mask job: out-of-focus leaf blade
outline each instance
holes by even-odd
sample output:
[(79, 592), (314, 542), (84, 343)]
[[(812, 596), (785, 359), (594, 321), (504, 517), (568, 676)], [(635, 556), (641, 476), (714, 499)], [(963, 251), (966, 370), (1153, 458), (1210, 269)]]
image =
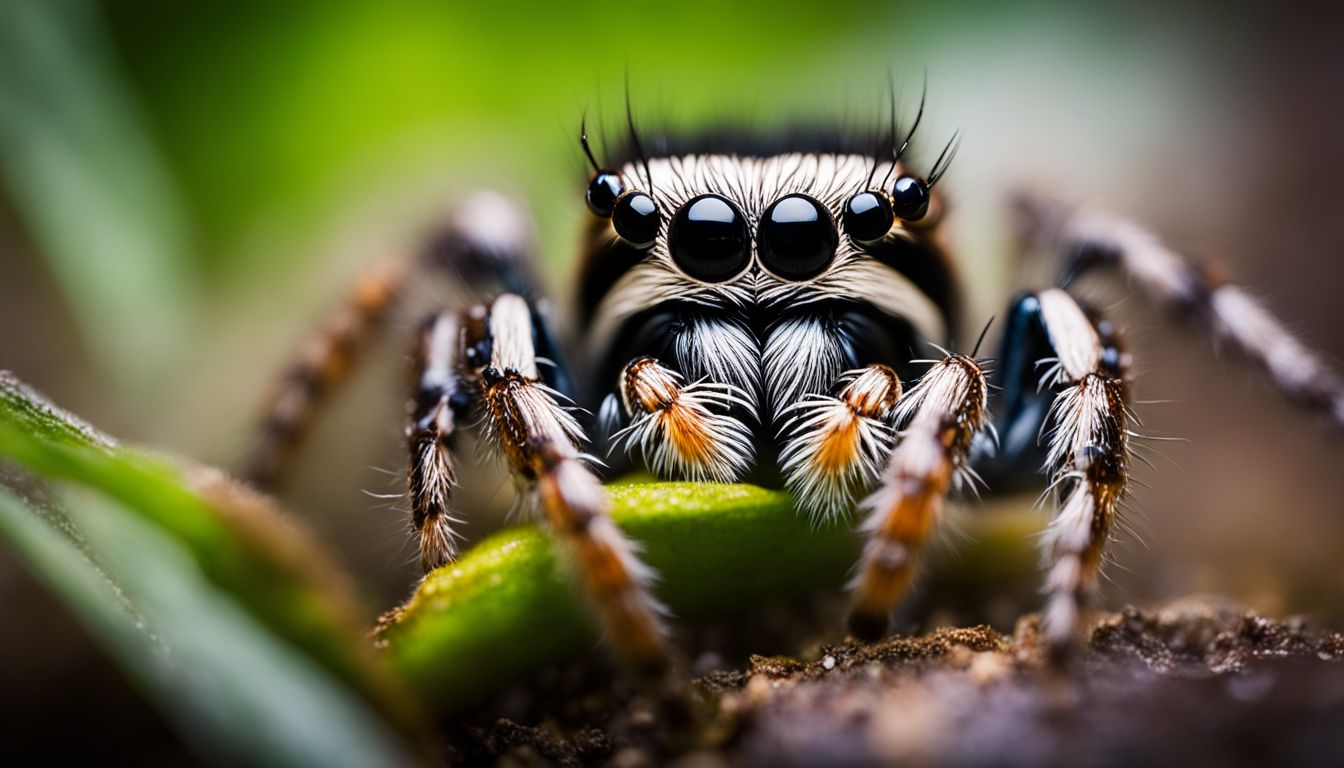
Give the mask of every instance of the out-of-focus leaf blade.
[[(597, 642), (596, 630), (548, 537), (534, 526), (507, 530), (480, 542), (456, 562), (431, 573), (406, 605), (389, 617), (380, 634), (390, 660), (403, 676), (447, 710), (463, 707), (484, 694), (543, 665), (581, 651)], [(795, 512), (788, 494), (742, 485), (709, 486), (685, 483), (639, 483), (611, 485), (615, 517), (625, 532), (644, 545), (646, 559), (661, 575), (656, 591), (679, 618), (727, 615), (762, 596), (786, 597), (839, 584), (855, 559), (857, 539), (844, 521), (815, 526)]]
[(0, 532), (69, 607), (98, 641), (192, 741), (222, 763), (238, 761), (271, 765), (409, 765), (410, 755), (398, 737), (356, 692), (297, 649), (275, 636), (229, 594), (223, 592), (202, 573), (189, 549), (123, 507), (88, 493), (69, 495), (68, 513), (107, 571), (94, 564), (81, 549), (8, 492), (0, 488)]
[[(265, 632), (271, 644), (330, 678), (324, 685), (345, 687), (360, 698), (360, 706), (378, 712), (398, 729), (410, 734), (418, 733), (412, 705), (365, 642), (361, 616), (350, 587), (323, 550), (261, 498), (206, 467), (182, 467), (166, 459), (121, 446), (70, 416), (7, 374), (0, 372), (0, 455), (45, 481), (65, 481), (95, 492), (78, 504), (79, 528), (99, 535), (89, 537), (89, 551), (102, 556), (101, 546), (114, 554), (118, 575), (152, 601), (161, 624), (187, 622), (204, 627), (214, 622), (243, 631)], [(144, 569), (153, 568), (180, 585), (191, 584), (202, 593), (195, 602), (185, 593), (152, 591)], [(213, 685), (249, 685), (239, 669), (211, 669)], [(254, 642), (250, 652), (260, 674), (275, 677), (284, 665), (258, 658), (262, 645)], [(191, 635), (189, 650), (176, 652), (183, 660), (198, 650), (201, 637)], [(156, 552), (138, 564), (136, 546), (153, 546)], [(218, 607), (220, 616), (204, 617), (192, 605)], [(165, 639), (187, 628), (161, 626), (158, 631)], [(223, 663), (229, 657), (194, 657), (202, 664)], [(192, 572), (169, 577), (165, 574), (189, 565)], [(179, 673), (193, 668), (182, 663)]]
[(0, 2), (0, 182), (9, 191), (7, 197), (46, 259), (90, 347), (115, 381), (142, 394), (159, 384), (161, 370), (191, 334), (187, 298), (193, 285), (184, 217), (170, 177), (124, 82), (105, 38), (100, 14), (92, 2)]
[(40, 476), (75, 482), (108, 495), (187, 547), (210, 579), (234, 595), (274, 631), (304, 648), (344, 678), (357, 681), (374, 696), (389, 696), (358, 636), (362, 620), (350, 587), (326, 553), (292, 522), (285, 519), (263, 499), (230, 482), (216, 471), (201, 467), (182, 468), (162, 458), (121, 446), (70, 416), (9, 375), (0, 373), (0, 456), (8, 456)]

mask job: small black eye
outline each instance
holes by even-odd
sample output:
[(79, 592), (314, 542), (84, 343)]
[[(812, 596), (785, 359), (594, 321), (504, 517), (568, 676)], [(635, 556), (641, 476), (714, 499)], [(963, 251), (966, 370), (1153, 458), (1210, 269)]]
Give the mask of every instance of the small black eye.
[(636, 248), (647, 248), (652, 246), (657, 237), (660, 220), (660, 214), (656, 204), (650, 196), (641, 192), (632, 192), (620, 198), (615, 204), (612, 216), (613, 224), (618, 235)]
[(623, 186), (619, 174), (609, 170), (598, 171), (590, 182), (586, 195), (586, 201), (591, 211), (598, 216), (604, 218), (611, 218), (614, 208), (623, 190)]
[(843, 213), (843, 222), (846, 231), (855, 242), (870, 243), (883, 239), (894, 223), (894, 215), (891, 204), (883, 192), (866, 191), (855, 194), (847, 200)]
[(924, 181), (915, 176), (900, 176), (893, 184), (892, 193), (892, 206), (894, 214), (903, 220), (912, 222), (920, 220), (927, 214), (930, 197), (928, 187)]
[(669, 248), (673, 259), (677, 266), (692, 277), (708, 282), (721, 282), (738, 274), (749, 264), (750, 256), (748, 225), (744, 216), (728, 199), (708, 193), (693, 199), (678, 210), (669, 228)]
[(801, 280), (813, 277), (825, 270), (834, 257), (838, 243), (838, 235), (830, 212), (817, 200), (802, 194), (793, 194), (777, 199), (764, 213), (757, 228), (757, 249), (764, 266), (777, 275), (790, 280)]

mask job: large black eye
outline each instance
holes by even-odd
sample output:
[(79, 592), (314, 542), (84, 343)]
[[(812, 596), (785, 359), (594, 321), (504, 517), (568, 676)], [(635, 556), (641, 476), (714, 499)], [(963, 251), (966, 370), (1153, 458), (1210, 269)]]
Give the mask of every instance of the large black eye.
[(906, 221), (917, 221), (927, 214), (930, 196), (928, 187), (924, 181), (915, 176), (900, 176), (893, 184), (892, 193), (892, 206), (895, 215)]
[(720, 282), (739, 274), (747, 265), (750, 259), (748, 226), (744, 215), (728, 200), (718, 195), (708, 194), (692, 199), (678, 210), (669, 228), (669, 248), (673, 259), (679, 268), (692, 277), (708, 282)]
[(610, 218), (613, 214), (614, 208), (623, 190), (623, 186), (619, 174), (609, 170), (598, 171), (589, 184), (586, 196), (587, 203), (591, 211), (598, 216), (604, 218)]
[(894, 215), (892, 207), (884, 193), (871, 191), (866, 191), (855, 194), (847, 200), (843, 213), (843, 222), (846, 231), (855, 242), (870, 243), (883, 239), (894, 224)]
[(652, 246), (657, 237), (660, 220), (660, 215), (655, 202), (649, 195), (641, 192), (632, 192), (620, 198), (615, 204), (612, 215), (613, 225), (618, 235), (633, 246), (642, 249)]
[(793, 194), (777, 199), (764, 213), (757, 228), (757, 249), (764, 266), (777, 275), (790, 280), (800, 280), (813, 277), (824, 271), (834, 257), (838, 243), (838, 234), (830, 213), (820, 202), (803, 194)]

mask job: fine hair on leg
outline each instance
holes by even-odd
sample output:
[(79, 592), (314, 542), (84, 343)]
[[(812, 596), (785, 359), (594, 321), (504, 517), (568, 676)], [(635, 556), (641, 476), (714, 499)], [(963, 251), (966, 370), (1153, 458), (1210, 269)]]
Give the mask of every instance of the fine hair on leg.
[(1193, 318), (1209, 331), (1215, 342), (1231, 349), (1261, 371), (1287, 399), (1319, 417), (1335, 431), (1344, 433), (1344, 381), (1320, 355), (1301, 342), (1266, 306), (1243, 287), (1218, 276), (1211, 268), (1196, 263), (1175, 252), (1153, 233), (1128, 220), (1097, 212), (1075, 212), (1049, 201), (1023, 196), (1018, 199), (1024, 242), (1070, 257), (1064, 281), (1065, 285), (1088, 272), (1108, 267), (1118, 271), (1152, 300), (1182, 318)]
[(856, 496), (869, 490), (876, 481), (895, 441), (895, 433), (891, 423), (902, 391), (901, 382), (895, 371), (884, 365), (872, 365), (849, 371), (840, 377), (836, 395), (810, 394), (789, 408), (782, 432), (788, 436), (778, 461), (786, 484), (800, 509), (815, 521), (838, 518), (852, 511)]
[(541, 380), (533, 343), (534, 319), (529, 305), (520, 295), (504, 294), (476, 313), (465, 334), (466, 344), (491, 350), (487, 364), (477, 368), (482, 431), (490, 448), (505, 460), (525, 507), (539, 508), (552, 532), (571, 554), (580, 583), (604, 629), (606, 639), (616, 656), (632, 667), (651, 672), (662, 670), (671, 658), (665, 642), (664, 610), (651, 594), (652, 571), (640, 561), (636, 545), (625, 537), (610, 516), (610, 500), (579, 449), (587, 438), (569, 409), (561, 403), (564, 397)]
[(421, 327), (417, 340), (412, 377), (413, 392), (407, 406), (408, 491), (412, 529), (418, 540), (421, 566), (425, 573), (456, 559), (456, 541), (453, 526), (460, 522), (452, 516), (449, 505), (457, 477), (453, 456), (459, 423), (467, 417), (470, 400), (469, 384), (460, 377), (462, 318), (454, 312), (440, 312), (429, 317)]
[(897, 402), (895, 418), (899, 436), (875, 491), (860, 503), (860, 508), (867, 516), (862, 528), (867, 538), (856, 577), (852, 584), (853, 601), (849, 619), (850, 633), (861, 639), (876, 639), (886, 633), (893, 608), (909, 590), (923, 546), (941, 518), (944, 501), (959, 473), (967, 469), (966, 464), (974, 438), (983, 429), (988, 416), (986, 372), (978, 362), (967, 356), (951, 353), (938, 362)]
[[(1130, 393), (1127, 379), (1128, 359), (1112, 326), (1096, 324), (1069, 294), (1057, 288), (1037, 293), (1043, 327), (1055, 352), (1054, 364), (1045, 369), (1040, 385), (1056, 393), (1043, 432), (1047, 450), (1045, 469), (1055, 501), (1053, 517), (1040, 543), (1046, 574), (1044, 588), (1046, 601), (1041, 620), (1041, 635), (1053, 658), (1060, 659), (1079, 642), (1080, 612), (1096, 589), (1106, 549), (1127, 489), (1130, 459)], [(1101, 326), (1110, 332), (1105, 337), (1097, 330)]]
[(754, 454), (752, 435), (746, 424), (728, 412), (734, 407), (751, 408), (746, 392), (733, 385), (700, 380), (686, 385), (680, 374), (651, 357), (641, 357), (630, 362), (621, 373), (618, 388), (622, 406), (629, 423), (612, 437), (613, 445), (628, 451), (641, 453), (646, 464), (654, 473), (664, 477), (680, 477), (693, 481), (733, 482), (746, 473)]

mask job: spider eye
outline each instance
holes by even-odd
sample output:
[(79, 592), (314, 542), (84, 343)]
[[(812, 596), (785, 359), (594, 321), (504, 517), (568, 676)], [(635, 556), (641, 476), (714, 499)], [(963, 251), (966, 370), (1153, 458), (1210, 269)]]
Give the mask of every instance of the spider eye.
[(824, 271), (834, 257), (838, 244), (838, 234), (830, 212), (817, 200), (803, 194), (791, 194), (776, 200), (764, 213), (757, 227), (757, 243), (758, 253), (765, 267), (781, 277), (791, 280), (801, 280), (813, 277)]
[(894, 183), (892, 189), (892, 207), (895, 215), (905, 221), (911, 222), (920, 220), (928, 213), (930, 195), (927, 183), (915, 176), (906, 175), (898, 178)]
[(615, 206), (623, 191), (623, 187), (619, 174), (609, 170), (602, 170), (595, 174), (588, 187), (586, 195), (586, 201), (591, 211), (596, 215), (603, 218), (608, 218), (612, 217)]
[(612, 213), (612, 222), (617, 234), (623, 239), (635, 247), (642, 249), (652, 246), (657, 237), (660, 221), (660, 214), (656, 204), (650, 196), (641, 192), (632, 192), (619, 198), (615, 203)]
[(883, 239), (892, 227), (895, 216), (890, 202), (884, 192), (864, 191), (851, 196), (846, 202), (843, 213), (843, 222), (846, 231), (855, 242), (870, 243)]
[(707, 194), (692, 199), (678, 210), (669, 228), (669, 249), (674, 262), (689, 276), (708, 282), (721, 282), (738, 274), (748, 265), (750, 258), (748, 226), (744, 215), (727, 199), (718, 195)]

